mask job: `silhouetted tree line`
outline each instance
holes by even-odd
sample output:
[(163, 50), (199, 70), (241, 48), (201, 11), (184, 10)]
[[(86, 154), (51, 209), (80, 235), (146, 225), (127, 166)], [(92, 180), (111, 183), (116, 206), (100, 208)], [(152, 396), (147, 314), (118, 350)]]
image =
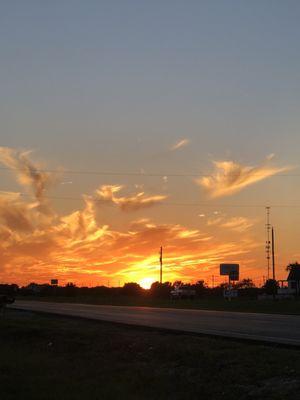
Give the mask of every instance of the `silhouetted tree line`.
[(18, 285), (14, 284), (0, 284), (0, 294), (5, 295), (13, 296), (17, 294), (15, 293), (18, 293), (19, 289)]
[[(109, 287), (105, 286), (87, 287), (79, 287), (72, 283), (68, 283), (64, 286), (56, 286), (48, 284), (42, 284), (30, 283), (29, 285), (21, 287), (15, 284), (0, 284), (0, 295), (17, 296), (25, 296), (48, 297), (54, 296), (63, 297), (103, 297), (111, 297), (124, 296), (133, 298), (142, 297), (165, 299), (170, 298), (171, 291), (176, 287), (184, 285), (184, 287), (192, 289), (196, 291), (196, 297), (219, 297), (223, 296), (223, 292), (228, 284), (221, 284), (215, 287), (209, 287), (202, 279), (193, 284), (186, 284), (181, 281), (160, 283), (155, 281), (149, 290), (144, 289), (138, 284), (134, 282), (125, 283), (123, 287)], [(269, 278), (261, 288), (256, 287), (254, 282), (248, 278), (232, 284), (233, 288), (239, 291), (238, 296), (241, 297), (256, 298), (258, 294), (264, 293), (270, 295), (275, 295), (279, 286), (278, 281)], [(288, 265), (285, 269), (289, 272), (294, 271), (300, 275), (300, 265), (297, 261)]]
[[(51, 296), (64, 297), (115, 297), (122, 296), (135, 298), (138, 297), (146, 297), (164, 299), (170, 298), (171, 291), (175, 289), (175, 287), (183, 285), (188, 288), (196, 290), (196, 297), (219, 297), (223, 296), (223, 291), (227, 284), (222, 284), (213, 288), (207, 286), (203, 280), (199, 280), (194, 284), (186, 284), (180, 281), (159, 283), (154, 281), (150, 289), (146, 290), (138, 284), (134, 282), (125, 283), (123, 287), (109, 287), (105, 286), (87, 287), (81, 287), (77, 286), (73, 283), (68, 283), (64, 286), (55, 286), (48, 284), (41, 284), (31, 283), (27, 286), (19, 287), (16, 285), (0, 285), (0, 294), (4, 294), (22, 296), (51, 297)], [(239, 296), (252, 297), (256, 297), (264, 289), (256, 287), (251, 279), (245, 279), (233, 285), (239, 292)], [(265, 288), (269, 293), (274, 290), (272, 284), (267, 282)]]

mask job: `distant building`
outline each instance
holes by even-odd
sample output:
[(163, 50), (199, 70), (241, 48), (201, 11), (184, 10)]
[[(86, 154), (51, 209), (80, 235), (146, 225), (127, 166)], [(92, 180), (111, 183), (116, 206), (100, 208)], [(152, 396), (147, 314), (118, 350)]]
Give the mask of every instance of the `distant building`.
[(300, 293), (300, 265), (294, 265), (289, 272), (288, 279), (287, 277), (288, 285), (289, 289), (293, 290), (296, 295), (299, 295)]
[(279, 283), (278, 295), (281, 297), (292, 297), (299, 296), (300, 294), (300, 265), (296, 264), (292, 265), (287, 278), (286, 280), (280, 280)]

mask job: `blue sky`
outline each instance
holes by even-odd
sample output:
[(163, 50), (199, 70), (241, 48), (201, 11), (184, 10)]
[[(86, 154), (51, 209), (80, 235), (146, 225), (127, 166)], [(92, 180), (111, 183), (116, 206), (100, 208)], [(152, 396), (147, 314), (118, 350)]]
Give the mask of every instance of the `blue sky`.
[[(298, 145), (297, 133), (300, 74), (299, 29), (300, 6), (297, 1), (201, 1), (86, 1), (53, 1), (49, 2), (29, 1), (10, 1), (1, 6), (1, 117), (4, 139), (8, 146), (18, 144), (54, 150), (75, 144), (86, 153), (96, 141), (101, 147), (116, 138), (122, 149), (129, 151), (135, 138), (147, 138), (149, 147), (157, 147), (158, 141), (164, 146), (182, 136), (188, 136), (197, 141), (205, 152), (223, 156), (224, 150), (239, 152), (240, 157), (252, 160), (251, 150), (261, 157), (270, 150), (288, 158), (297, 156), (293, 146)], [(282, 143), (283, 134), (290, 143)]]

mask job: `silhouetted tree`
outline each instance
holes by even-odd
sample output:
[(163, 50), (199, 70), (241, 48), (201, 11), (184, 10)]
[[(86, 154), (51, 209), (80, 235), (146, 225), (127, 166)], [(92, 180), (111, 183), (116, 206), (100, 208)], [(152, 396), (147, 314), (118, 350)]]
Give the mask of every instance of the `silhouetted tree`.
[(0, 294), (7, 294), (13, 295), (17, 292), (19, 288), (18, 285), (14, 284), (0, 284)]
[(125, 283), (122, 289), (122, 294), (129, 296), (138, 296), (142, 294), (143, 292), (143, 290), (140, 285), (134, 282), (129, 282), (131, 283)]
[(193, 286), (196, 291), (197, 296), (202, 296), (207, 292), (208, 288), (204, 281), (205, 280), (198, 280)]
[(286, 268), (287, 271), (290, 271), (294, 269), (300, 269), (300, 265), (297, 261), (293, 263), (290, 263)]
[(178, 280), (174, 282), (174, 287), (177, 286), (182, 286), (183, 284), (183, 282), (179, 280)]
[(77, 292), (77, 288), (75, 284), (71, 282), (70, 282), (66, 284), (65, 288), (65, 292), (66, 296), (75, 296)]
[(151, 297), (162, 298), (168, 298), (170, 295), (170, 293), (173, 288), (172, 284), (169, 282), (159, 283), (161, 282), (154, 282), (151, 286), (150, 291), (150, 295)]

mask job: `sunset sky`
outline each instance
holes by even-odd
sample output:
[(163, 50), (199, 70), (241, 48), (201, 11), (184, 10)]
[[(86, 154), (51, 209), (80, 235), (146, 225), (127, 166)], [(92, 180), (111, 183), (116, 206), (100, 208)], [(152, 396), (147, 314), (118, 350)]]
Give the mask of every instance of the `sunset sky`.
[(13, 0), (0, 5), (0, 122), (0, 281), (20, 284), (48, 282), (55, 277), (61, 283), (72, 282), (89, 285), (109, 284), (113, 286), (134, 280), (146, 286), (159, 278), (159, 247), (164, 246), (164, 280), (192, 282), (201, 279), (219, 282), (219, 263), (238, 262), (241, 266), (241, 278), (252, 277), (258, 285), (267, 273), (265, 255), (265, 206), (271, 205), (271, 221), (275, 228), (278, 278), (286, 278), (285, 265), (300, 258), (300, 131), (300, 2), (295, 0), (277, 1), (216, 1), (139, 0), (99, 1), (54, 0), (46, 2)]

